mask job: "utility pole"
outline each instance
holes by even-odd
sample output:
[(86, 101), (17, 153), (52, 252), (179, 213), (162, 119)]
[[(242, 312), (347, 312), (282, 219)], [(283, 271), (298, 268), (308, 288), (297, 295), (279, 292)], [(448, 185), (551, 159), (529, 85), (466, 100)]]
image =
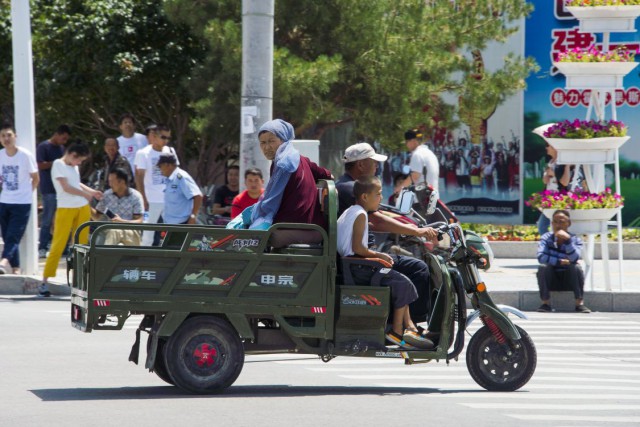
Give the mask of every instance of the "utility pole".
[[(35, 156), (36, 145), (33, 71), (30, 14), (30, 2), (23, 0), (11, 0), (12, 37), (14, 96), (14, 112), (17, 141), (17, 145), (26, 149)], [(22, 274), (34, 275), (38, 273), (37, 236), (37, 192), (33, 192), (31, 215), (25, 233), (20, 245), (20, 253)]]
[(258, 132), (259, 126), (272, 119), (273, 76), (274, 0), (242, 0), (242, 76), (240, 128), (241, 132), (240, 151), (240, 187), (244, 189), (244, 171), (253, 167), (260, 168), (267, 182), (269, 176), (270, 162), (264, 157), (259, 147)]

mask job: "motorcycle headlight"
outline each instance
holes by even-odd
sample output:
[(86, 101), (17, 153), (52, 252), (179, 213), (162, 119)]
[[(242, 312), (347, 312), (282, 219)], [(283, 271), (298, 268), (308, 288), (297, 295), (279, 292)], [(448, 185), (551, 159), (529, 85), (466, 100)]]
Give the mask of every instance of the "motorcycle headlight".
[(494, 259), (494, 255), (492, 250), (489, 244), (486, 240), (475, 233), (469, 230), (465, 230), (466, 242), (467, 247), (471, 248), (473, 251), (478, 253), (485, 261), (484, 265), (478, 267), (485, 271), (489, 269), (493, 263)]
[(487, 255), (483, 256), (487, 262), (486, 268), (483, 270), (489, 270), (494, 261), (494, 254), (490, 246), (490, 245), (486, 239), (483, 239), (483, 243), (482, 245)]

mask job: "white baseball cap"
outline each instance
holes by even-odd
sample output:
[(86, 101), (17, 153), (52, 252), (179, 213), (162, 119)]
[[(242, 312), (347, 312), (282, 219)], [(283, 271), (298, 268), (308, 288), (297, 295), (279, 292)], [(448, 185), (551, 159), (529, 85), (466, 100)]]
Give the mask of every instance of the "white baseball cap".
[(369, 144), (364, 142), (349, 146), (345, 151), (343, 158), (343, 163), (348, 163), (366, 159), (370, 158), (378, 162), (382, 162), (387, 160), (387, 156), (376, 153), (373, 147)]

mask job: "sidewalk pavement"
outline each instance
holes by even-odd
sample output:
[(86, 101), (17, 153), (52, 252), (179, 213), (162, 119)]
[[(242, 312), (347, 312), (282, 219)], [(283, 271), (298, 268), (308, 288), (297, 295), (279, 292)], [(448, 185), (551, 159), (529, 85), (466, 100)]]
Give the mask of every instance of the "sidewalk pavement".
[[(605, 263), (601, 260), (595, 260), (593, 270), (593, 283), (585, 283), (585, 293), (584, 298), (585, 304), (594, 311), (611, 312), (640, 312), (640, 260), (625, 259), (622, 263), (622, 288), (620, 288), (619, 260), (610, 260), (607, 264), (609, 268), (611, 289), (607, 289), (605, 283)], [(535, 258), (501, 258), (495, 260), (494, 265), (488, 272), (480, 273), (491, 296), (497, 303), (509, 305), (527, 311), (534, 311), (541, 304), (537, 285), (536, 274), (538, 264)], [(559, 311), (573, 311), (575, 304), (575, 300), (572, 292), (551, 292), (551, 305)]]
[[(535, 275), (538, 265), (535, 259), (523, 258), (498, 258), (488, 272), (482, 272), (481, 277), (484, 281), (491, 296), (496, 303), (509, 305), (527, 311), (535, 311), (540, 304), (537, 283)], [(611, 280), (611, 290), (605, 289), (604, 261), (596, 260), (594, 266), (593, 288), (590, 283), (585, 283), (585, 304), (594, 311), (611, 312), (640, 312), (640, 260), (623, 260), (622, 291), (619, 284), (618, 261), (612, 260), (608, 262)], [(37, 287), (40, 282), (45, 259), (40, 259), (39, 264), (39, 276), (0, 275), (0, 295), (37, 295)], [(50, 290), (54, 296), (65, 296), (70, 294), (70, 289), (67, 285), (66, 261), (63, 257), (59, 264), (56, 276), (51, 281)], [(551, 303), (558, 311), (573, 311), (574, 299), (572, 292), (552, 292)]]

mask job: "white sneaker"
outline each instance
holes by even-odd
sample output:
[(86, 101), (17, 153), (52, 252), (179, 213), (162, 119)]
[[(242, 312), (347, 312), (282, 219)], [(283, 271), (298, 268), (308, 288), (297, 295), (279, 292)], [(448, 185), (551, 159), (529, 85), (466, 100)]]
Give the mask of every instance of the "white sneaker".
[(40, 259), (45, 258), (47, 257), (47, 253), (46, 249), (39, 249), (38, 254)]
[(51, 292), (49, 291), (47, 283), (43, 283), (38, 286), (38, 295), (42, 297), (49, 297), (51, 296)]

